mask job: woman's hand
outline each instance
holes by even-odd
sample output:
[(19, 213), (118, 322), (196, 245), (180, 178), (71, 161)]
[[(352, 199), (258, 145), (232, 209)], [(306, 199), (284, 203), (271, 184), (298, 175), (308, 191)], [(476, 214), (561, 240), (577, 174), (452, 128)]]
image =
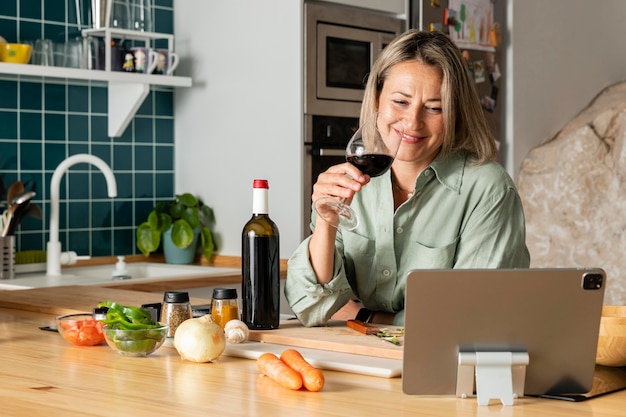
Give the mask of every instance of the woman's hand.
[(370, 177), (361, 173), (353, 164), (345, 163), (333, 166), (319, 175), (316, 182), (313, 187), (312, 201), (314, 202), (320, 198), (325, 197), (333, 197), (339, 199), (346, 199), (346, 204), (350, 203), (354, 194), (370, 181)]

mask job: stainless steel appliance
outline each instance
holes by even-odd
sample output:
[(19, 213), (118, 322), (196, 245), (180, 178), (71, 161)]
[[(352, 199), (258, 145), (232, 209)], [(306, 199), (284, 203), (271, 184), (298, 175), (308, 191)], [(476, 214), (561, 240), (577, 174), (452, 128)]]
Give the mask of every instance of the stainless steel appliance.
[(405, 24), (404, 20), (379, 12), (315, 1), (309, 1), (304, 4), (305, 26), (305, 66), (304, 139), (303, 236), (309, 235), (312, 187), (319, 174), (331, 166), (345, 161), (345, 147), (358, 125), (358, 118), (366, 80), (372, 65), (384, 47), (395, 37), (403, 31)]
[(385, 46), (404, 29), (404, 20), (381, 13), (356, 8), (317, 2), (306, 2), (305, 7), (305, 113), (331, 116), (356, 117), (359, 112), (366, 78), (374, 61)]

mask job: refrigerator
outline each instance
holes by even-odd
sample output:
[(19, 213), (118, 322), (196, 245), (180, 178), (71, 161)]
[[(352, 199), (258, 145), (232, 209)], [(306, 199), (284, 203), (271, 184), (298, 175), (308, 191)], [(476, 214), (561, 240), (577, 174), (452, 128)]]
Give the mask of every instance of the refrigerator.
[(501, 119), (504, 114), (503, 68), (502, 36), (501, 28), (505, 22), (506, 4), (505, 0), (411, 0), (410, 17), (411, 27), (423, 30), (438, 30), (447, 33), (461, 50), (476, 84), (479, 97), (487, 122), (493, 133), (499, 148), (498, 155), (505, 155), (504, 124)]

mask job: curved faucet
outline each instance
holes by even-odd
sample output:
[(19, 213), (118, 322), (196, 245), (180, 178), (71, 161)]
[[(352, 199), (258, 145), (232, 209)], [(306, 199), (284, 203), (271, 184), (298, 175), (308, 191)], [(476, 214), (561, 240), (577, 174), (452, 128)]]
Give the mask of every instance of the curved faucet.
[(93, 165), (101, 170), (106, 179), (109, 197), (117, 197), (117, 187), (114, 175), (110, 167), (101, 159), (93, 155), (87, 154), (77, 154), (67, 158), (59, 164), (52, 175), (50, 189), (50, 225), (49, 240), (47, 244), (47, 275), (57, 276), (61, 274), (61, 244), (59, 241), (59, 214), (60, 186), (61, 180), (66, 171), (72, 166), (79, 163), (88, 163)]

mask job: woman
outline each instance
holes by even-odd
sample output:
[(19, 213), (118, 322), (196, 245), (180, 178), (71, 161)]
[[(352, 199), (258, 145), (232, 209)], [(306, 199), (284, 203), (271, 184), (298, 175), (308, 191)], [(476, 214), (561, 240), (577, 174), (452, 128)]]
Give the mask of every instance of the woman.
[(460, 51), (444, 33), (409, 30), (387, 46), (373, 67), (366, 86), (361, 112), (361, 122), (375, 112), (393, 116), (395, 123), (403, 125), (402, 142), (390, 170), (378, 177), (370, 178), (348, 163), (333, 166), (317, 178), (312, 197), (313, 201), (325, 196), (346, 198), (360, 219), (360, 225), (352, 231), (338, 230), (322, 220), (313, 218), (312, 235), (302, 242), (289, 261), (285, 294), (294, 312), (305, 326), (323, 325), (331, 318), (344, 320), (354, 318), (382, 323), (404, 324), (404, 291), (407, 272), (412, 269), (485, 268), (524, 268), (529, 266), (529, 254), (525, 244), (525, 224), (522, 206), (513, 182), (501, 166), (493, 161), (496, 150), (494, 138), (487, 127), (474, 84)]

